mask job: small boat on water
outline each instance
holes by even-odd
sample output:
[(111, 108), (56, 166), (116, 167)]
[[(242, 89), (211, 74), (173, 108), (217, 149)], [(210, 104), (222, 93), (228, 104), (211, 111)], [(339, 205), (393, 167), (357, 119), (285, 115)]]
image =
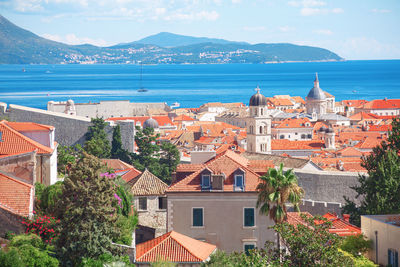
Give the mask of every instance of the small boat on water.
[(138, 90), (136, 91), (139, 92), (146, 92), (149, 90), (147, 89), (142, 86), (143, 74), (143, 69), (142, 62), (140, 62), (140, 68), (141, 66), (140, 73), (140, 86)]
[(24, 68), (23, 67), (22, 72), (26, 72), (26, 69)]
[(174, 103), (169, 107), (173, 108), (177, 108), (180, 107), (180, 103), (176, 102)]

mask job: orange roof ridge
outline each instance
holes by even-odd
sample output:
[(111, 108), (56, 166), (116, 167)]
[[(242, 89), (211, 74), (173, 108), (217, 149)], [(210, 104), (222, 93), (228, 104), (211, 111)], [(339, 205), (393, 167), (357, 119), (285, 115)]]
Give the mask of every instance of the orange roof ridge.
[(19, 183), (22, 185), (27, 186), (33, 188), (34, 186), (25, 182), (21, 181), (20, 180), (10, 176), (10, 174), (6, 174), (5, 172), (1, 171), (0, 172), (0, 176), (3, 176), (9, 179)]
[(54, 128), (56, 127), (43, 124), (40, 124), (32, 122), (13, 122), (7, 121), (6, 124), (12, 128), (17, 131), (37, 131), (50, 130), (54, 130)]
[[(6, 121), (4, 120), (0, 122), (0, 128), (3, 127), (10, 132), (31, 145), (37, 148), (38, 149), (38, 153), (52, 153), (54, 150), (35, 141), (25, 136), (19, 132), (7, 125)], [(7, 134), (3, 133), (2, 138), (7, 138)], [(0, 144), (0, 148), (1, 146), (1, 144), (5, 145), (5, 141)], [(4, 153), (2, 154), (6, 154), (8, 153)], [(11, 153), (14, 154), (16, 153)]]

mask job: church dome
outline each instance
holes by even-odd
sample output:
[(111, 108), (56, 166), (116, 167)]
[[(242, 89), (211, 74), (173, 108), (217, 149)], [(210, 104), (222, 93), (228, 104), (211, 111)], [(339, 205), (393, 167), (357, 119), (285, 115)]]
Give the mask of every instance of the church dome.
[(266, 106), (267, 104), (267, 98), (263, 95), (260, 92), (260, 88), (258, 87), (256, 88), (257, 92), (257, 93), (253, 95), (250, 99), (249, 104), (249, 106)]
[(325, 94), (319, 86), (319, 83), (318, 76), (316, 73), (316, 77), (314, 82), (314, 86), (309, 92), (307, 96), (307, 99), (321, 100), (325, 100), (326, 99), (326, 95)]
[(146, 120), (143, 124), (143, 128), (151, 128), (155, 129), (160, 127), (159, 126), (158, 122), (154, 119), (150, 117), (150, 118)]

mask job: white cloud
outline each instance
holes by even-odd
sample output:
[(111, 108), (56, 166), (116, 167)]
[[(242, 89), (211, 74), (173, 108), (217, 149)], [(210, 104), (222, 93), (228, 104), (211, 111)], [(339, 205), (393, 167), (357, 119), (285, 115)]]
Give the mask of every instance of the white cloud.
[(187, 13), (179, 12), (171, 14), (163, 18), (165, 20), (170, 21), (177, 20), (194, 21), (205, 20), (210, 21), (214, 21), (218, 19), (219, 18), (219, 14), (215, 11), (198, 11), (200, 12), (195, 12)]
[(255, 26), (253, 27), (249, 26), (245, 26), (241, 28), (243, 29), (242, 30), (250, 32), (261, 32), (266, 30), (266, 28), (262, 26)]
[(48, 34), (46, 33), (41, 35), (43, 37), (47, 39), (72, 45), (86, 44), (90, 44), (98, 46), (109, 46), (110, 44), (105, 41), (106, 40), (100, 39), (94, 39), (87, 37), (79, 37), (74, 34), (68, 34), (64, 36)]
[(372, 9), (371, 11), (375, 13), (390, 13), (391, 11), (392, 10), (384, 9)]
[(314, 30), (313, 32), (317, 34), (324, 35), (332, 35), (333, 33), (331, 30), (327, 29), (320, 29), (318, 30)]
[(282, 32), (287, 32), (294, 31), (295, 29), (294, 27), (286, 26), (282, 26), (278, 28), (280, 29), (279, 30)]
[(293, 0), (288, 2), (288, 5), (294, 7), (300, 8), (300, 14), (303, 16), (310, 16), (314, 15), (327, 14), (331, 13), (336, 14), (342, 13), (345, 11), (341, 8), (330, 8), (324, 7), (328, 4), (326, 2), (317, 0), (307, 0), (297, 1)]

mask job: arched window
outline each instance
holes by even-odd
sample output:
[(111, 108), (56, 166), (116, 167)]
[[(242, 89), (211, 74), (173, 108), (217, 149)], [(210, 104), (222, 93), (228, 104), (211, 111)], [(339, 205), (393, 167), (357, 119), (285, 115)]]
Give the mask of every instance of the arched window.
[(264, 132), (262, 131), (263, 127), (261, 125), (259, 128), (259, 133), (262, 134)]
[(263, 115), (263, 108), (261, 108), (261, 109), (260, 112), (261, 110), (261, 115)]

